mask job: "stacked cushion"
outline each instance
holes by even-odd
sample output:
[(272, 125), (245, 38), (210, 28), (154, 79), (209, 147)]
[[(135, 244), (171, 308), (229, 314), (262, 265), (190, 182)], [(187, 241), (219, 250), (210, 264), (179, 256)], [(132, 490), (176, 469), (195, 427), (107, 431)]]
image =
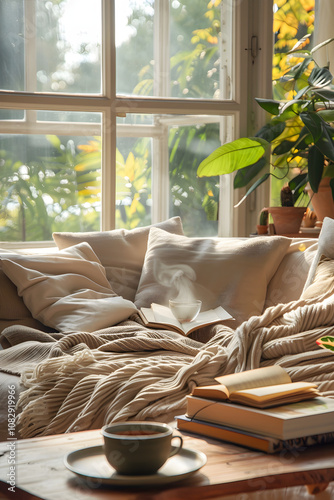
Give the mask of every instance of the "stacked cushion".
[(175, 217), (166, 221), (150, 226), (136, 228), (132, 230), (119, 229), (108, 231), (99, 232), (77, 233), (57, 232), (53, 233), (53, 238), (59, 249), (63, 249), (82, 242), (88, 242), (105, 268), (108, 281), (115, 293), (129, 300), (134, 300), (140, 277), (147, 247), (148, 236), (151, 227), (157, 227), (171, 233), (179, 234), (183, 234), (182, 223), (180, 217)]

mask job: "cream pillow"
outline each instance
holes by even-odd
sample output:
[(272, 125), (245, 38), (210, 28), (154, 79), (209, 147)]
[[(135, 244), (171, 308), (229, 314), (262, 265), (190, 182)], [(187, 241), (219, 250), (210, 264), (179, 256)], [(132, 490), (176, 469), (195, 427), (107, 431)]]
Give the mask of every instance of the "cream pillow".
[[(147, 247), (147, 242), (150, 228), (154, 226), (138, 227), (132, 230), (120, 229), (108, 231), (98, 232), (74, 233), (58, 232), (53, 233), (53, 238), (59, 249), (63, 249), (84, 241), (88, 242), (100, 260), (106, 271), (107, 278), (113, 290), (119, 295), (132, 301), (134, 300), (139, 281)], [(163, 222), (155, 224), (154, 227), (159, 227), (171, 233), (179, 234), (183, 234), (182, 223), (180, 217), (175, 217)]]
[(76, 331), (80, 330), (90, 332), (113, 325), (128, 318), (136, 309), (133, 303), (117, 296), (111, 288), (106, 276), (104, 268), (88, 243), (82, 243), (54, 254), (29, 256), (21, 255), (2, 260), (3, 271), (16, 286), (32, 316), (43, 324), (62, 332)]
[(334, 293), (334, 260), (329, 258), (322, 255), (318, 263), (312, 283), (304, 290), (301, 296), (302, 299), (311, 299), (323, 296), (324, 295), (329, 295)]
[(203, 301), (202, 311), (222, 305), (238, 322), (246, 320), (251, 316), (261, 314), (263, 309), (268, 284), (284, 256), (290, 244), (290, 238), (276, 236), (246, 239), (202, 238), (190, 238), (183, 236), (169, 234), (160, 229), (152, 228), (150, 232), (147, 251), (140, 281), (135, 300), (136, 307), (150, 307), (152, 301), (167, 305), (170, 298), (178, 297), (188, 299), (191, 295)]

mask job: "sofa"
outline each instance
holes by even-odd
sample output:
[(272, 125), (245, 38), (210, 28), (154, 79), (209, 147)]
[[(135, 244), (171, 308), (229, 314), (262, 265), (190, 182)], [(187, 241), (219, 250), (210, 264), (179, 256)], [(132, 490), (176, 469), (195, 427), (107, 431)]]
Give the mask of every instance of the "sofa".
[[(326, 218), (318, 239), (289, 238), (282, 236), (262, 236), (246, 238), (190, 238), (184, 235), (181, 218), (175, 217), (158, 224), (136, 229), (86, 233), (54, 233), (55, 248), (32, 254), (27, 250), (14, 253), (0, 249), (0, 376), (1, 440), (7, 440), (8, 415), (7, 411), (8, 387), (14, 387), (17, 406), (16, 437), (23, 438), (98, 428), (106, 423), (130, 419), (167, 421), (184, 412), (186, 397), (196, 385), (209, 385), (219, 375), (275, 364), (283, 366), (294, 381), (302, 380), (316, 382), (322, 395), (334, 397), (334, 355), (318, 346), (315, 340), (334, 331), (334, 220)], [(166, 329), (146, 328), (137, 310), (154, 302), (165, 304), (174, 296), (201, 298), (204, 310), (222, 305), (234, 319), (198, 329), (187, 337)]]

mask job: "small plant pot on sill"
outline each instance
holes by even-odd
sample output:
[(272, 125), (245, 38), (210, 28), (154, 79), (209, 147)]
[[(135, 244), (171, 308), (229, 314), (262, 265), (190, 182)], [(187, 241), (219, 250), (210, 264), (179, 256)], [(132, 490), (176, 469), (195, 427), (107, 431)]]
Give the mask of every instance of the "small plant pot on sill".
[(257, 227), (257, 234), (260, 235), (268, 234), (268, 226), (266, 225), (261, 225), (259, 224), (255, 227)]
[(268, 210), (269, 214), (272, 216), (276, 234), (296, 234), (299, 232), (303, 217), (307, 207), (269, 207)]

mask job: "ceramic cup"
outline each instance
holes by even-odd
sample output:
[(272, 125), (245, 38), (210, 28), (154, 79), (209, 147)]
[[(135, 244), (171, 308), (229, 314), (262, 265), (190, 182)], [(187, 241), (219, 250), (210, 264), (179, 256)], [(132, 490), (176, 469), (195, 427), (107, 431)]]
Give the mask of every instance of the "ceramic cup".
[(200, 311), (202, 304), (201, 300), (194, 300), (190, 302), (175, 300), (170, 299), (169, 302), (169, 307), (173, 314), (176, 319), (181, 323), (193, 321), (196, 318)]
[[(183, 443), (182, 436), (173, 436), (173, 429), (168, 424), (152, 422), (124, 422), (122, 423), (116, 423), (104, 426), (101, 431), (104, 439), (104, 452), (109, 463), (119, 474), (128, 475), (145, 475), (154, 474), (166, 461), (170, 457), (176, 454), (181, 450)], [(172, 439), (178, 439), (178, 446), (172, 446)]]

